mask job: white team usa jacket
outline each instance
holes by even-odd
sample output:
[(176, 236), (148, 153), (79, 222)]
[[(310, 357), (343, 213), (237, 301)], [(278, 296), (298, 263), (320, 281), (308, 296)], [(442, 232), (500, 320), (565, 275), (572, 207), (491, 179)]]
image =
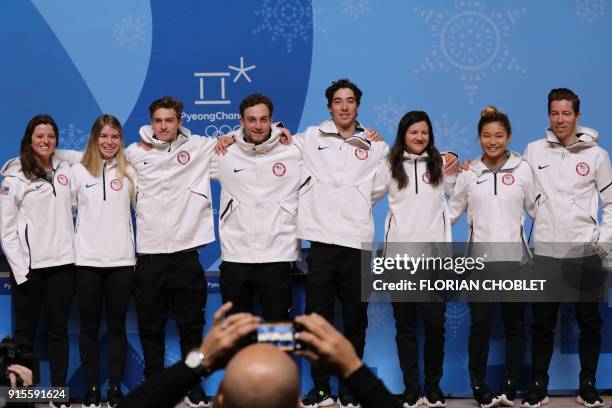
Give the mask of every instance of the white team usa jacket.
[(3, 250), (6, 256), (17, 284), (26, 283), (29, 270), (75, 263), (75, 257), (73, 247), (74, 227), (71, 208), (71, 189), (72, 173), (68, 163), (52, 157), (53, 183), (40, 179), (29, 181), (22, 172), (19, 159), (13, 159), (5, 164), (1, 172), (4, 178), (0, 190), (0, 238)]
[(436, 242), (452, 242), (450, 217), (446, 198), (452, 193), (456, 176), (443, 176), (442, 182), (435, 186), (430, 183), (427, 168), (427, 152), (417, 155), (404, 152), (404, 169), (408, 177), (408, 184), (400, 191), (397, 181), (392, 178), (388, 160), (386, 168), (388, 183), (388, 211), (385, 223), (385, 242), (417, 242), (421, 243)]
[[(525, 150), (524, 156), (531, 166), (535, 175), (537, 192), (534, 233), (533, 231), (535, 254), (559, 258), (588, 256), (594, 254), (593, 244), (598, 243), (610, 253), (612, 246), (612, 173), (608, 152), (598, 146), (599, 132), (585, 127), (576, 127), (577, 142), (564, 148), (552, 131), (548, 130), (546, 138), (530, 143)], [(598, 222), (598, 201), (600, 197), (602, 201), (602, 223)]]
[(95, 177), (80, 163), (72, 167), (73, 179), (71, 185), (73, 197), (73, 203), (76, 207), (77, 213), (74, 244), (76, 257), (76, 265), (99, 267), (110, 267), (129, 266), (135, 264), (135, 249), (130, 205), (132, 193), (135, 187), (135, 173), (133, 168), (128, 167), (129, 177), (118, 178), (117, 173), (116, 160), (112, 159), (105, 162), (100, 176)]
[(341, 136), (332, 120), (328, 120), (319, 125), (307, 128), (305, 132), (294, 136), (295, 143), (302, 150), (303, 168), (299, 193), (298, 228), (298, 237), (302, 239), (360, 249), (363, 242), (372, 242), (374, 231), (372, 213), (373, 197), (380, 196), (379, 191), (385, 189), (385, 159), (389, 149), (386, 143), (367, 141), (365, 130), (359, 123), (355, 135), (345, 139)]
[(299, 255), (299, 242), (297, 235), (298, 188), (300, 181), (301, 153), (295, 145), (284, 145), (279, 143), (280, 129), (273, 125), (271, 138), (258, 145), (245, 141), (242, 128), (233, 134), (236, 143), (230, 146), (226, 156), (214, 156), (211, 176), (218, 179), (222, 187), (219, 211), (219, 232), (223, 261), (253, 263), (296, 261)]
[(140, 135), (143, 141), (152, 145), (152, 149), (147, 151), (132, 143), (126, 150), (127, 158), (137, 171), (137, 197), (136, 208), (137, 230), (137, 252), (143, 254), (173, 253), (202, 246), (214, 240), (213, 213), (211, 201), (210, 178), (210, 165), (217, 139), (194, 135), (186, 128), (180, 126), (178, 139), (171, 143), (164, 142), (155, 138), (152, 127), (147, 125), (140, 128)]
[(529, 165), (517, 152), (509, 152), (509, 157), (498, 172), (493, 172), (478, 159), (471, 162), (468, 170), (458, 175), (454, 192), (449, 203), (452, 224), (467, 210), (468, 234), (468, 243), (479, 243), (477, 253), (467, 254), (473, 256), (482, 256), (487, 253), (486, 261), (508, 261), (523, 262), (529, 254), (524, 232), (525, 208), (532, 214), (534, 199), (534, 177)]

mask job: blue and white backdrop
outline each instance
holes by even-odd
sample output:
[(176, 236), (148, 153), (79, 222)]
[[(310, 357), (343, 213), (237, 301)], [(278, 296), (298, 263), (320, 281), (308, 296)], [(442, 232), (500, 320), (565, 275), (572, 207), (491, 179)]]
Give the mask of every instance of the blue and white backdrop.
[[(612, 90), (612, 0), (485, 1), (481, 0), (256, 0), (184, 0), (180, 2), (153, 0), (86, 2), (78, 0), (0, 0), (0, 42), (3, 55), (0, 67), (0, 85), (2, 128), (0, 162), (16, 155), (26, 122), (36, 113), (47, 112), (58, 121), (62, 148), (82, 149), (93, 121), (101, 113), (113, 113), (124, 123), (127, 142), (136, 141), (138, 128), (149, 121), (147, 107), (152, 100), (168, 94), (185, 102), (184, 124), (196, 133), (213, 136), (236, 128), (240, 99), (254, 92), (268, 93), (276, 103), (275, 116), (295, 132), (328, 118), (323, 91), (334, 78), (347, 77), (359, 84), (364, 92), (359, 120), (383, 133), (388, 142), (392, 142), (399, 117), (408, 110), (425, 110), (431, 115), (438, 145), (468, 159), (479, 154), (475, 126), (484, 104), (494, 104), (510, 115), (514, 130), (512, 148), (521, 152), (528, 141), (542, 137), (547, 126), (546, 97), (549, 88), (564, 86), (574, 89), (582, 98), (582, 123), (601, 131), (601, 146), (612, 149), (609, 96)], [(403, 391), (395, 349), (393, 320), (389, 304), (371, 304), (365, 360), (395, 393)], [(465, 304), (450, 304), (447, 311), (447, 336), (444, 390), (454, 394), (470, 393), (466, 372), (469, 317)], [(579, 364), (577, 356), (577, 329), (571, 307), (563, 307), (555, 347), (550, 388), (558, 391), (576, 389)], [(612, 389), (612, 305), (601, 304), (605, 322), (598, 386)], [(142, 361), (134, 314), (129, 312), (130, 349), (124, 387), (131, 388), (141, 380)], [(217, 242), (201, 251), (201, 260), (211, 279), (207, 320), (220, 303), (214, 272), (219, 262), (219, 246)], [(70, 327), (71, 339), (70, 385), (76, 394), (83, 386), (77, 347), (78, 317), (74, 309)], [(489, 370), (491, 385), (501, 382), (504, 344), (500, 326), (494, 331)], [(0, 335), (11, 331), (9, 286), (5, 279), (0, 290)], [(174, 325), (169, 325), (167, 364), (180, 359)], [(380, 240), (386, 206), (384, 202), (376, 207), (377, 236)], [(221, 374), (206, 382), (207, 392), (214, 393)], [(310, 386), (306, 364), (301, 362), (304, 390)], [(47, 382), (45, 349), (39, 347), (43, 362), (43, 381)], [(465, 223), (453, 230), (458, 240), (465, 236)], [(303, 305), (303, 293), (296, 291), (297, 303)], [(214, 202), (218, 206), (218, 185)]]

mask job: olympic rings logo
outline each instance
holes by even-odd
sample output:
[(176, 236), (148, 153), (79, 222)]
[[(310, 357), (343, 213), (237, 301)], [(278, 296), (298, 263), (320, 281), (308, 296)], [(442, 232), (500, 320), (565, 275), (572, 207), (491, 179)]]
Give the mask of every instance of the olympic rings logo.
[(217, 137), (225, 135), (237, 130), (240, 129), (240, 125), (231, 126), (227, 125), (216, 126), (211, 124), (206, 127), (204, 131), (205, 136), (212, 137)]

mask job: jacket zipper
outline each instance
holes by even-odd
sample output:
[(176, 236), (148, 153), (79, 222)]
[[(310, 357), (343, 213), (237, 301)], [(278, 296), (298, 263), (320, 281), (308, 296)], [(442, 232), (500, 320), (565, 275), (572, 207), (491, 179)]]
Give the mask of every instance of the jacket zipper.
[(494, 177), (494, 195), (497, 195), (497, 172), (495, 172), (493, 173)]
[(466, 256), (467, 257), (471, 256), (471, 250), (473, 238), (474, 233), (473, 224), (470, 224), (470, 233), (467, 247)]
[(234, 199), (230, 199), (230, 200), (226, 206), (226, 207), (222, 213), (220, 219), (221, 221), (227, 212), (231, 207), (233, 200)]
[(390, 226), (393, 218), (393, 214), (391, 214), (387, 227), (385, 235), (384, 243), (383, 256), (384, 257), (386, 257), (386, 250), (388, 243), (388, 237), (390, 230)]
[(29, 259), (29, 269), (31, 269), (31, 251), (28, 234), (28, 225), (26, 225), (25, 232), (25, 239), (28, 251)]
[(306, 180), (301, 184), (298, 190), (298, 191), (300, 190), (310, 182), (312, 176), (308, 176)]
[[(445, 234), (446, 230), (446, 222), (445, 215), (444, 211), (442, 211), (443, 225), (443, 231)], [(445, 236), (446, 238), (446, 233)]]
[(103, 175), (102, 173), (103, 179), (103, 200), (106, 201), (106, 181), (105, 177), (106, 167), (107, 163), (105, 162), (103, 166)]
[(415, 182), (415, 193), (418, 194), (418, 184), (417, 167), (417, 160), (415, 160), (414, 163)]

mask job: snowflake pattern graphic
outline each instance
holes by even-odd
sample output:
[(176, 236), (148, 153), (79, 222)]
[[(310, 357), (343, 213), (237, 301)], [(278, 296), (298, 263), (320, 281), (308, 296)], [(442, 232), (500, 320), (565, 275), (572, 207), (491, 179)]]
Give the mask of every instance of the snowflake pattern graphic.
[(605, 15), (605, 0), (576, 0), (576, 14), (579, 18), (588, 23), (592, 23)]
[(260, 9), (253, 13), (264, 20), (258, 28), (254, 29), (252, 34), (258, 34), (262, 32), (269, 32), (271, 35), (271, 42), (281, 39), (285, 41), (287, 53), (291, 53), (293, 49), (295, 41), (300, 39), (306, 42), (312, 29), (313, 23), (313, 15), (312, 8), (309, 1), (301, 0), (264, 0)]
[(441, 150), (451, 151), (459, 155), (459, 157), (463, 159), (475, 157), (476, 153), (474, 149), (476, 147), (475, 138), (473, 140), (467, 135), (469, 128), (457, 122), (451, 122), (449, 119), (447, 114), (443, 114), (441, 120), (434, 120), (432, 123), (436, 140), (436, 144), (441, 147)]
[(469, 317), (469, 310), (468, 306), (466, 302), (447, 302), (445, 314), (446, 318), (446, 328), (447, 336), (451, 338), (457, 338), (460, 333), (462, 333), (462, 328), (466, 322)]
[(89, 135), (82, 130), (76, 127), (73, 123), (69, 123), (68, 127), (60, 130), (60, 139), (59, 148), (63, 149), (76, 150), (80, 151), (83, 150), (87, 143)]
[(137, 47), (143, 43), (145, 38), (145, 23), (139, 19), (130, 16), (123, 18), (115, 24), (114, 33), (114, 37), (117, 42), (124, 46), (131, 48)]
[(387, 98), (386, 102), (374, 106), (376, 114), (375, 124), (382, 127), (386, 130), (391, 133), (396, 129), (401, 118), (406, 111), (407, 107), (404, 105), (400, 105), (391, 98)]
[(346, 0), (342, 5), (341, 11), (345, 14), (357, 19), (371, 11), (370, 0)]
[(526, 70), (511, 53), (511, 26), (516, 24), (520, 15), (526, 12), (524, 8), (517, 11), (485, 11), (485, 5), (480, 0), (463, 0), (456, 4), (455, 9), (440, 11), (414, 9), (431, 28), (431, 32), (434, 42), (430, 56), (426, 58), (424, 62), (413, 71), (417, 74), (439, 70), (448, 71), (452, 70), (457, 71), (462, 82), (470, 104), (474, 104), (474, 98), (479, 86), (479, 82), (485, 78), (489, 71), (507, 71), (525, 74)]

